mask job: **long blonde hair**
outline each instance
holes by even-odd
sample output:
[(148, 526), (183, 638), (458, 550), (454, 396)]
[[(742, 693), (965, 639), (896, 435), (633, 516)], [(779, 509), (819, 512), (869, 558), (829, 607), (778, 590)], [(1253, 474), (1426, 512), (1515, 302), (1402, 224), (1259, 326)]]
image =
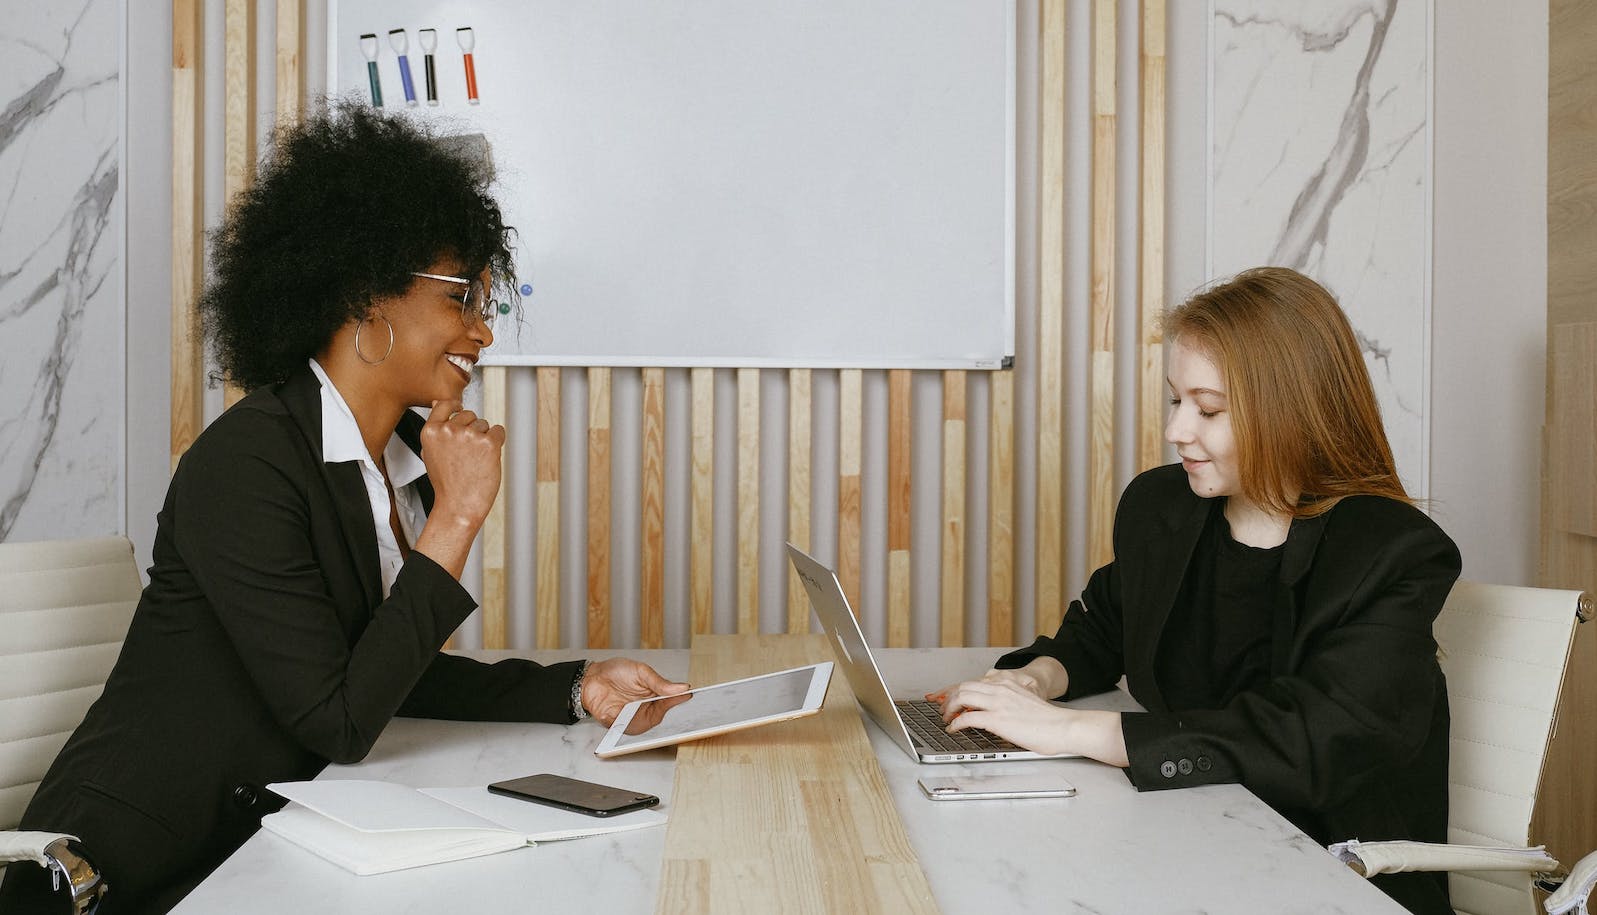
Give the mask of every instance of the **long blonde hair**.
[(1376, 495), (1412, 503), (1398, 476), (1366, 365), (1349, 322), (1331, 294), (1315, 281), (1288, 268), (1262, 267), (1244, 271), (1228, 281), (1196, 295), (1164, 316), (1165, 335), (1202, 351), (1218, 364), (1227, 388), (1243, 495), (1266, 511), (1306, 518), (1326, 512), (1345, 496)]

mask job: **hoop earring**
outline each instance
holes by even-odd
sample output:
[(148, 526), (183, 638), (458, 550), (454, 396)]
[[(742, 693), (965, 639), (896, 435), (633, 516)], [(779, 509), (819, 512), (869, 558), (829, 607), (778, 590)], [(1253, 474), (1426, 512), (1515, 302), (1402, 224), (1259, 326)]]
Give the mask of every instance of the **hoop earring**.
[(382, 357), (374, 361), (366, 358), (362, 352), (360, 342), (360, 331), (366, 320), (365, 316), (358, 322), (355, 334), (354, 346), (357, 357), (364, 363), (370, 365), (381, 365), (391, 353), (395, 343), (394, 332), (391, 324), (385, 316), (378, 314), (384, 320), (388, 334), (388, 346)]

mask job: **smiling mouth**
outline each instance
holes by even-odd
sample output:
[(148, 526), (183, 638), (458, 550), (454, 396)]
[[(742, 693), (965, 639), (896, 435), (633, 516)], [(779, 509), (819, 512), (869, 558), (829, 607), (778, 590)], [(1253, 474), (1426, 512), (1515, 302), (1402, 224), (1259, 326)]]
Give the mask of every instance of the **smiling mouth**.
[(446, 354), (446, 360), (464, 374), (469, 382), (474, 364), (473, 360), (468, 357), (450, 353), (452, 354)]

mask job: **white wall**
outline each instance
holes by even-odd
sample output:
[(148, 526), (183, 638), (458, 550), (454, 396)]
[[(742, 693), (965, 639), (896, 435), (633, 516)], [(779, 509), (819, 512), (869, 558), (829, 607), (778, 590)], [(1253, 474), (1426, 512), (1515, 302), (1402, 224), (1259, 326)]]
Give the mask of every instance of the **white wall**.
[(71, 4), (40, 5), (0, 22), (0, 225), (0, 539), (33, 540), (117, 534), (124, 528), (124, 346), (125, 179), (122, 113), (123, 0), (84, 0)]
[(1431, 412), (1431, 489), (1433, 513), (1463, 552), (1465, 578), (1514, 584), (1535, 584), (1538, 550), (1541, 436), (1545, 410), (1547, 118), (1548, 28), (1546, 4), (1454, 3), (1438, 0), (1435, 5), (1435, 115)]
[(170, 3), (150, 3), (127, 18), (127, 52), (124, 72), (128, 110), (126, 136), (128, 240), (125, 279), (127, 294), (127, 534), (133, 542), (141, 571), (149, 566), (157, 513), (164, 499), (170, 464), (170, 359), (172, 119), (171, 80), (172, 9)]

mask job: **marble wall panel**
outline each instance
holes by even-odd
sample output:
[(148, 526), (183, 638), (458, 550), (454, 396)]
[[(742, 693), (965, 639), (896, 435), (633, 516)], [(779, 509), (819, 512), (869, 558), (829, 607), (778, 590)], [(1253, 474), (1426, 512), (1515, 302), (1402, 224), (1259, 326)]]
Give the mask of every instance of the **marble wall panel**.
[(1355, 329), (1372, 375), (1400, 473), (1412, 494), (1425, 496), (1428, 484), (1429, 210), (1429, 0), (1211, 0), (1208, 276), (1220, 278), (1252, 265), (1270, 264), (1294, 267), (1319, 280), (1337, 296)]
[(114, 534), (124, 529), (125, 314), (122, 271), (120, 36), (123, 0), (68, 0), (36, 4), (0, 23), (0, 541)]

